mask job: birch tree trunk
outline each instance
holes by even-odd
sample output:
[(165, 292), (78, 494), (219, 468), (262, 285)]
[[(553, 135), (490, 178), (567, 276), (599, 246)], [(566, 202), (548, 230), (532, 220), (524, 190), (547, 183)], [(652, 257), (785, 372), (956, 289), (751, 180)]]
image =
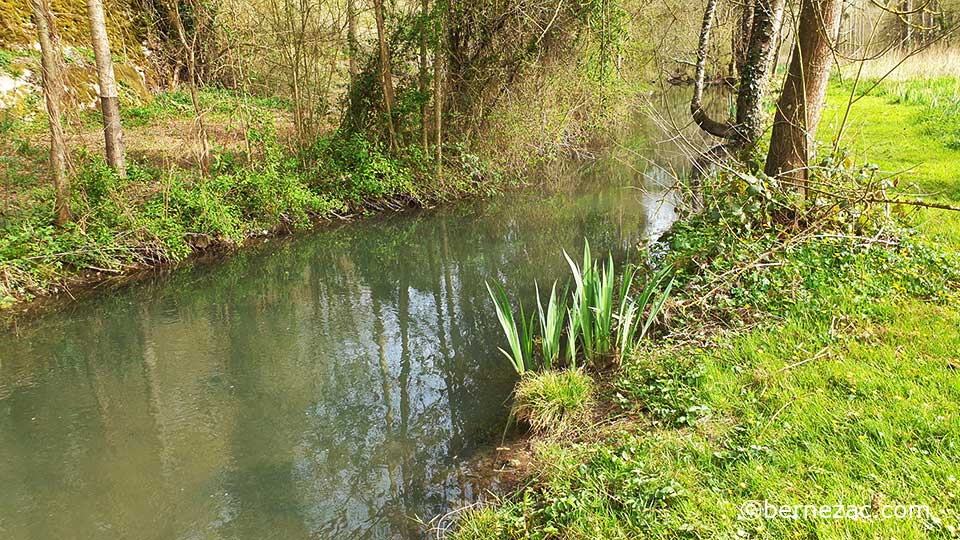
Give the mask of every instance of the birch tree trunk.
[(91, 36), (91, 41), (94, 52), (97, 70), (100, 93), (101, 108), (103, 119), (107, 163), (122, 177), (126, 175), (126, 169), (119, 106), (118, 93), (104, 15), (102, 0), (87, 0), (87, 5)]
[(802, 0), (796, 44), (794, 48), (788, 73), (777, 107), (765, 171), (769, 176), (781, 176), (800, 186), (805, 186), (813, 138), (816, 132), (822, 110), (832, 59), (831, 52), (840, 21), (842, 0)]
[(55, 193), (54, 206), (54, 217), (56, 226), (61, 226), (70, 221), (71, 217), (68, 200), (69, 188), (66, 170), (66, 147), (61, 115), (61, 105), (60, 101), (63, 90), (63, 84), (58, 44), (52, 26), (45, 0), (32, 0), (32, 16), (37, 29), (41, 52), (41, 66), (42, 84), (49, 121), (51, 139), (50, 146), (50, 159)]

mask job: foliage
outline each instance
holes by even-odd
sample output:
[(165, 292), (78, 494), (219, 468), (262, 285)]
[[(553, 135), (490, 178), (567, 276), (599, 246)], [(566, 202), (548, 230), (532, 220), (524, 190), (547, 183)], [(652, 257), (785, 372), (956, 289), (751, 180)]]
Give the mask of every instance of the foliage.
[(487, 282), (487, 289), (494, 303), (497, 316), (509, 344), (510, 352), (499, 349), (508, 359), (516, 372), (521, 376), (533, 367), (533, 321), (532, 317), (528, 320), (524, 315), (522, 304), (519, 308), (519, 329), (511, 307), (509, 298), (502, 286), (496, 284), (492, 287)]
[(574, 326), (578, 331), (585, 357), (589, 360), (608, 353), (612, 343), (614, 288), (614, 268), (612, 256), (608, 257), (606, 264), (602, 267), (591, 257), (589, 243), (585, 243), (582, 268), (578, 265), (564, 252), (565, 257), (570, 267), (575, 284), (571, 306), (571, 316), (575, 322)]
[(573, 369), (558, 371), (549, 369), (545, 371), (526, 373), (516, 385), (513, 412), (516, 419), (528, 423), (533, 430), (540, 432), (547, 431), (558, 433), (582, 420), (589, 411), (593, 399), (594, 387), (592, 379), (581, 370)]
[[(538, 286), (536, 286), (538, 310), (528, 320), (524, 316), (523, 304), (519, 305), (520, 316), (518, 328), (508, 296), (499, 284), (492, 287), (486, 284), (511, 351), (502, 351), (519, 375), (530, 369), (551, 369), (561, 356), (562, 332), (566, 329), (566, 365), (572, 368), (577, 366), (578, 352), (582, 351), (587, 362), (594, 362), (616, 351), (622, 354), (631, 352), (638, 341), (645, 337), (668, 297), (673, 281), (665, 279), (673, 270), (667, 266), (654, 273), (639, 295), (634, 297), (631, 290), (636, 269), (628, 267), (619, 289), (615, 287), (615, 267), (611, 255), (603, 266), (591, 256), (589, 243), (585, 242), (582, 268), (564, 252), (574, 280), (574, 287), (570, 295), (556, 296), (556, 284), (552, 287), (546, 311), (543, 307)], [(540, 328), (541, 357), (533, 358), (536, 326)], [(648, 312), (644, 323), (638, 334), (638, 325), (644, 312)], [(535, 315), (539, 315), (539, 325), (534, 324)], [(619, 310), (614, 314), (614, 305), (619, 305)], [(666, 282), (663, 292), (657, 291)]]
[(316, 176), (330, 183), (329, 189), (351, 203), (358, 204), (372, 198), (388, 198), (400, 195), (415, 195), (413, 173), (409, 167), (398, 159), (388, 154), (383, 144), (370, 141), (360, 133), (341, 135), (337, 133), (332, 136), (319, 138), (313, 151), (317, 167)]
[[(553, 283), (550, 293), (546, 311), (540, 297), (539, 285), (535, 285), (541, 334), (541, 346), (544, 368), (550, 370), (560, 357), (561, 349), (561, 339), (564, 326), (565, 310), (558, 299), (556, 288), (556, 282)], [(566, 297), (566, 291), (559, 298), (562, 299)]]
[(653, 352), (642, 355), (635, 355), (625, 362), (614, 384), (616, 391), (616, 402), (625, 409), (638, 408), (646, 412), (656, 423), (671, 426), (693, 425), (709, 414), (709, 408), (702, 403), (703, 372), (696, 351), (688, 351), (692, 354), (681, 356), (669, 352), (665, 354)]
[[(840, 302), (845, 311), (868, 309), (873, 297), (907, 295), (945, 301), (953, 297), (960, 278), (960, 263), (956, 257), (931, 245), (912, 229), (907, 208), (862, 202), (872, 198), (886, 199), (893, 186), (889, 180), (878, 179), (876, 166), (857, 166), (847, 159), (826, 159), (810, 180), (818, 194), (804, 200), (782, 190), (775, 180), (746, 173), (714, 176), (704, 187), (704, 211), (676, 225), (665, 240), (689, 297), (696, 298), (701, 308), (718, 312), (756, 308), (782, 316), (819, 302), (824, 305)], [(824, 297), (822, 291), (833, 291), (837, 296)]]

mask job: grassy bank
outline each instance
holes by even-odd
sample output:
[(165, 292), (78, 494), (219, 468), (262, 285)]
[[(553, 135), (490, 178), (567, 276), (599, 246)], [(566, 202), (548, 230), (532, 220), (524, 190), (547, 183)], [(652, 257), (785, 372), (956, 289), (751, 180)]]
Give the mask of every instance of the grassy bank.
[[(744, 205), (741, 197), (728, 197), (716, 213), (677, 228), (669, 239), (683, 286), (667, 309), (674, 331), (659, 342), (621, 359), (620, 368), (596, 378), (591, 417), (575, 430), (538, 432), (529, 439), (530, 475), (514, 494), (464, 513), (454, 539), (524, 538), (956, 538), (960, 532), (960, 268), (957, 214), (895, 206), (896, 220), (861, 230), (872, 216), (846, 216), (849, 232), (824, 226), (785, 244), (781, 235), (742, 229), (750, 220), (738, 221), (745, 211), (763, 214), (763, 207)], [(960, 181), (953, 172), (960, 164), (960, 153), (952, 142), (960, 117), (949, 112), (956, 103), (956, 79), (889, 82), (855, 104), (844, 143), (851, 151), (848, 169), (853, 176), (872, 173), (855, 165), (866, 156), (880, 166), (874, 178), (891, 176), (889, 194), (933, 193), (941, 201), (960, 203)], [(850, 86), (832, 85), (823, 135), (835, 133)], [(810, 505), (786, 517), (762, 517), (783, 505)], [(824, 505), (830, 506), (822, 515), (809, 512)], [(847, 517), (835, 520), (838, 508)]]
[(284, 102), (239, 96), (226, 91), (208, 90), (200, 95), (207, 130), (215, 144), (210, 174), (202, 175), (196, 161), (199, 149), (191, 100), (184, 92), (163, 93), (144, 104), (122, 109), (130, 168), (127, 178), (118, 178), (99, 157), (102, 141), (96, 112), (83, 112), (72, 119), (73, 146), (80, 148), (73, 156), (71, 209), (75, 220), (60, 230), (53, 226), (53, 191), (47, 179), (46, 125), (43, 120), (6, 117), (0, 126), (0, 194), (3, 202), (0, 217), (0, 307), (6, 307), (74, 285), (161, 264), (173, 263), (212, 249), (233, 249), (256, 237), (308, 228), (320, 222), (495, 190), (502, 186), (501, 178), (482, 159), (459, 148), (449, 148), (439, 178), (432, 158), (411, 146), (391, 155), (384, 147), (359, 136), (324, 135), (294, 154), (289, 110)]

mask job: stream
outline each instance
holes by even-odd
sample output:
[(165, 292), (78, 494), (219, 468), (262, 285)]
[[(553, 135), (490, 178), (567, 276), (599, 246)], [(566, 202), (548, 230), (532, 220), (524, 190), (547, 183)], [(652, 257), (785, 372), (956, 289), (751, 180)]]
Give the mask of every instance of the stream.
[(476, 499), (489, 484), (466, 465), (480, 450), (496, 445), (503, 430), (515, 375), (497, 347), (505, 344), (483, 282), (496, 279), (532, 306), (534, 279), (543, 287), (568, 275), (562, 249), (578, 257), (586, 237), (597, 255), (610, 251), (620, 258), (634, 255), (638, 243), (661, 235), (675, 217), (671, 170), (687, 160), (646, 121), (639, 121), (628, 150), (619, 147), (594, 162), (549, 168), (540, 185), (490, 199), (378, 217), (266, 243), (213, 264), (194, 264), (106, 290), (0, 333), (0, 537), (7, 540), (92, 539), (375, 539), (423, 537), (423, 522)]

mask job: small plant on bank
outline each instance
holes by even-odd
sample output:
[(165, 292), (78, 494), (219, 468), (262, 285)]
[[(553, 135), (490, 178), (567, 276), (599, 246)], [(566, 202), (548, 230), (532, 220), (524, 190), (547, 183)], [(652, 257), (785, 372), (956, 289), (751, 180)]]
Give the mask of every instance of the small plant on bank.
[[(569, 297), (566, 292), (558, 296), (555, 283), (551, 289), (546, 308), (540, 298), (539, 286), (536, 286), (538, 310), (527, 319), (522, 303), (518, 304), (519, 318), (515, 316), (508, 296), (500, 284), (487, 285), (497, 316), (508, 342), (509, 350), (500, 349), (520, 376), (530, 369), (554, 369), (563, 357), (567, 367), (577, 368), (580, 351), (588, 364), (615, 353), (622, 355), (631, 353), (639, 341), (645, 338), (664, 305), (673, 286), (672, 267), (668, 265), (655, 272), (638, 295), (631, 294), (637, 270), (632, 265), (626, 268), (619, 289), (615, 285), (616, 269), (611, 255), (603, 266), (591, 257), (589, 243), (585, 243), (583, 266), (576, 263), (564, 252), (572, 273), (575, 286)], [(535, 357), (535, 344), (538, 340), (540, 344), (540, 357)], [(567, 345), (565, 355), (562, 350), (563, 342)], [(534, 317), (538, 316), (539, 324), (535, 324)], [(539, 328), (540, 336), (534, 335)]]
[(570, 369), (561, 371), (550, 370), (541, 372), (533, 372), (525, 374), (518, 383), (515, 390), (514, 414), (517, 420), (528, 423), (533, 430), (561, 432), (581, 421), (585, 418), (593, 402), (594, 384), (589, 375), (578, 369)]
[(507, 358), (518, 374), (522, 375), (532, 367), (533, 355), (533, 323), (532, 316), (528, 323), (524, 315), (522, 304), (520, 306), (519, 329), (511, 307), (509, 298), (502, 286), (496, 284), (492, 287), (487, 283), (488, 291), (494, 302), (498, 319), (507, 339), (510, 351), (499, 349)]
[(539, 286), (535, 284), (541, 333), (541, 346), (544, 368), (549, 369), (559, 360), (561, 349), (561, 340), (564, 324), (565, 311), (561, 303), (566, 294), (557, 297), (556, 282), (554, 282), (550, 294), (546, 311), (540, 298)]

